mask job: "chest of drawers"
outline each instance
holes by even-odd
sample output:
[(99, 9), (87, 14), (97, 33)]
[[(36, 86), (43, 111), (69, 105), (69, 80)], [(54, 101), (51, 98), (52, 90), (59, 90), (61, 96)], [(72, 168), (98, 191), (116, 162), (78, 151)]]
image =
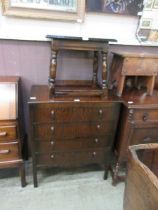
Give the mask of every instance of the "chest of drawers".
[(19, 98), (18, 92), (19, 86), (19, 78), (17, 77), (0, 77), (0, 96), (1, 94), (0, 103), (0, 168), (11, 168), (18, 167), (21, 177), (21, 184), (23, 187), (26, 185), (25, 176), (24, 163), (22, 157), (22, 135), (22, 122), (20, 119), (21, 115), (20, 117)]
[(30, 115), (30, 123), (31, 133), (30, 142), (32, 150), (33, 166), (34, 186), (38, 187), (37, 178), (37, 169), (44, 167), (78, 167), (90, 164), (97, 164), (105, 169), (105, 174), (104, 178), (107, 178), (108, 169), (110, 165), (111, 153), (117, 122), (119, 111), (119, 104), (109, 99), (102, 99), (99, 97), (82, 98), (78, 99), (70, 98), (55, 98), (49, 101), (49, 91), (47, 86), (34, 86), (32, 89), (29, 105)]
[(117, 157), (117, 162), (115, 167), (115, 171), (113, 179), (113, 185), (117, 185), (116, 184), (122, 177), (119, 176), (119, 169), (121, 164), (127, 161), (128, 146), (132, 145), (152, 143), (158, 143), (158, 103), (157, 105), (158, 99), (158, 95), (157, 91), (154, 91), (154, 93), (152, 97), (145, 95), (144, 93), (133, 91), (134, 92), (124, 94), (123, 97), (123, 103), (122, 112), (120, 116), (119, 129), (117, 137), (116, 145), (115, 150)]

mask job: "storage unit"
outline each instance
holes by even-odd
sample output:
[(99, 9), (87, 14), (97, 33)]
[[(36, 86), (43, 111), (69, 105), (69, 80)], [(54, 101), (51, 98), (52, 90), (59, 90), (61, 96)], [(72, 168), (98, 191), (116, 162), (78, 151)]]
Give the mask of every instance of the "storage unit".
[(20, 172), (21, 180), (21, 184), (23, 187), (26, 185), (25, 176), (24, 164), (22, 156), (22, 145), (23, 135), (22, 126), (22, 122), (20, 114), (20, 108), (19, 103), (20, 105), (19, 92), (19, 78), (17, 77), (0, 77), (0, 168), (9, 168), (18, 167)]
[(146, 91), (148, 95), (152, 95), (155, 83), (155, 79), (158, 74), (158, 57), (157, 55), (141, 53), (132, 53), (124, 52), (119, 54), (118, 53), (114, 53), (113, 59), (110, 72), (110, 87), (116, 87), (117, 91), (117, 96), (121, 96), (124, 89), (125, 91), (126, 83), (128, 78), (131, 77), (129, 80), (132, 80), (129, 82), (128, 80), (128, 86), (129, 84), (130, 88), (136, 88), (140, 90), (141, 86), (146, 87), (145, 93)]
[(30, 139), (30, 143), (32, 151), (33, 163), (34, 186), (38, 187), (37, 178), (37, 169), (45, 167), (76, 167), (91, 164), (97, 164), (105, 169), (105, 180), (107, 177), (108, 171), (111, 161), (111, 157), (112, 149), (119, 112), (119, 103), (115, 102), (109, 95), (108, 98), (94, 97), (82, 97), (78, 98), (72, 97), (60, 97), (49, 99), (49, 86), (33, 86), (31, 93), (29, 102), (30, 118), (30, 130), (31, 134)]
[(115, 150), (115, 151), (117, 158), (116, 164), (113, 177), (113, 185), (117, 185), (115, 184), (120, 180), (124, 179), (124, 177), (118, 175), (119, 173), (119, 169), (121, 164), (126, 163), (127, 159), (127, 156), (128, 146), (133, 145), (139, 144), (154, 143), (158, 143), (158, 92), (154, 90), (154, 93), (152, 97), (147, 95), (140, 91), (130, 91), (125, 93), (122, 97), (123, 103), (122, 111), (120, 117), (118, 133), (116, 141)]

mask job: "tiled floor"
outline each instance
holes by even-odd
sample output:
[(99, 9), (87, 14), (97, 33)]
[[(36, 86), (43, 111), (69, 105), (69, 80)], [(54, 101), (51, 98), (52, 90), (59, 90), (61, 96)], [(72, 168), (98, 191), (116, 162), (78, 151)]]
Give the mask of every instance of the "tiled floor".
[(66, 210), (122, 210), (123, 200), (124, 183), (121, 183), (114, 187), (111, 184), (111, 177), (109, 177), (107, 181), (103, 179), (103, 171), (98, 170), (94, 171), (90, 169), (83, 169), (63, 171), (64, 170), (51, 170), (41, 171), (38, 173), (39, 187), (35, 189), (33, 186), (31, 172), (27, 165), (27, 179), (28, 185), (24, 188), (20, 188), (20, 180), (18, 176), (15, 176), (15, 171), (13, 176), (6, 178), (7, 174), (1, 172), (0, 179), (0, 210)]

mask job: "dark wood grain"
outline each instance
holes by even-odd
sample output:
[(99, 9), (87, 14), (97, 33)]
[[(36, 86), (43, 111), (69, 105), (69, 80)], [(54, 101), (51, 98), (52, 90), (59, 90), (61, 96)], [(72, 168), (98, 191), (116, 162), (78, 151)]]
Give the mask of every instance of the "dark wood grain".
[(118, 102), (114, 100), (116, 98), (111, 96), (105, 97), (61, 97), (49, 98), (49, 89), (45, 86), (33, 86), (29, 102), (30, 118), (30, 143), (32, 151), (33, 163), (34, 186), (38, 187), (37, 174), (37, 168), (44, 167), (76, 167), (95, 163), (104, 168), (105, 172), (104, 178), (106, 178), (111, 161), (112, 150), (119, 113), (120, 106)]
[[(12, 102), (13, 105), (9, 106), (4, 106), (0, 111), (0, 115), (2, 111), (3, 112), (10, 113), (14, 112), (13, 108), (14, 109), (18, 110), (17, 113), (16, 117), (12, 118), (10, 114), (9, 115), (5, 115), (5, 119), (1, 119), (0, 122), (0, 168), (12, 168), (16, 167), (19, 168), (20, 175), (21, 179), (21, 184), (23, 188), (26, 184), (25, 175), (24, 162), (22, 157), (23, 137), (23, 129), (22, 123), (21, 108), (18, 108), (19, 104), (21, 107), (20, 101), (19, 86), (20, 78), (18, 77), (13, 77), (9, 76), (11, 77), (0, 77), (0, 83), (2, 88), (3, 84), (5, 90), (6, 84), (12, 84), (16, 86), (17, 87), (12, 89), (12, 94), (16, 96)], [(4, 98), (1, 99), (4, 100)], [(7, 102), (10, 103), (10, 101)]]
[[(156, 210), (158, 206), (158, 170), (154, 170), (157, 169), (158, 157), (158, 144), (149, 144), (147, 145), (131, 146), (129, 152), (128, 174), (125, 188), (124, 199), (124, 210), (132, 210), (136, 209), (147, 210)], [(148, 160), (148, 162), (145, 161)]]
[(137, 92), (136, 90), (134, 91), (125, 91), (123, 95), (122, 94), (123, 105), (120, 117), (119, 125), (118, 129), (117, 138), (115, 145), (115, 151), (117, 158), (116, 164), (115, 167), (115, 172), (113, 178), (113, 185), (115, 185), (119, 182), (120, 178), (119, 173), (120, 166), (127, 162), (127, 156), (128, 146), (137, 144), (158, 143), (158, 132), (157, 134), (158, 126), (158, 93), (156, 90), (154, 93), (152, 97), (147, 95), (142, 92)]

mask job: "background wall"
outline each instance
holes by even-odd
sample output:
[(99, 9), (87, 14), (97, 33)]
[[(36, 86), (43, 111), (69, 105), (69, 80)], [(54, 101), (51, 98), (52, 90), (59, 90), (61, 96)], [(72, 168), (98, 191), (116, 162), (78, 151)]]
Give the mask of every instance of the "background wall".
[[(2, 16), (1, 10), (0, 13), (0, 75), (4, 76), (9, 75), (17, 75), (21, 77), (23, 106), (24, 106), (24, 115), (26, 131), (28, 131), (28, 110), (27, 101), (29, 97), (31, 86), (35, 84), (48, 84), (48, 80), (50, 60), (50, 43), (45, 37), (47, 34), (76, 36), (89, 37), (112, 38), (117, 39), (118, 43), (114, 45), (110, 44), (109, 51), (108, 62), (110, 66), (112, 56), (111, 51), (133, 51), (142, 53), (147, 52), (158, 54), (158, 47), (150, 47), (140, 46), (135, 36), (138, 21), (138, 17), (116, 15), (96, 14), (86, 14), (84, 23), (50, 21), (30, 19), (25, 19)], [(90, 76), (91, 68), (92, 67), (91, 56), (84, 54), (77, 54), (77, 60), (71, 52), (71, 59), (70, 61), (69, 56), (67, 53), (59, 64), (60, 70), (58, 77), (69, 78), (76, 72), (81, 72), (77, 75), (82, 79)], [(65, 75), (63, 69), (70, 69)]]
[(0, 39), (9, 39), (32, 40), (39, 40), (46, 41), (45, 37), (47, 34), (76, 36), (89, 37), (113, 38), (118, 39), (118, 44), (139, 45), (139, 44), (135, 36), (137, 26), (138, 22), (138, 17), (134, 16), (117, 15), (113, 15), (96, 13), (85, 13), (85, 19), (83, 23), (47, 20), (25, 19), (12, 17), (2, 16), (2, 10), (0, 10)]

